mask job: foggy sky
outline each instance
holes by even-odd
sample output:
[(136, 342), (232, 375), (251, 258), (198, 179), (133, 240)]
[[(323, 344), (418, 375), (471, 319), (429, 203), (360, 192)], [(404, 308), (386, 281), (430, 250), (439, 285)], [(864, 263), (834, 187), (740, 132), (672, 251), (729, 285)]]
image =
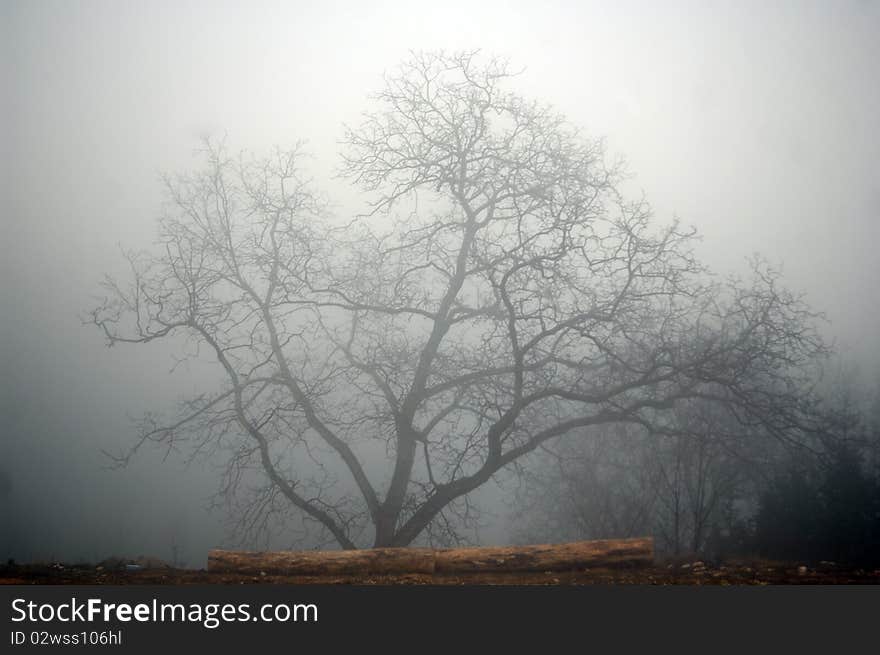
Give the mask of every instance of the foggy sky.
[[(205, 372), (186, 368), (169, 377), (171, 351), (163, 347), (106, 349), (98, 329), (81, 325), (105, 272), (125, 272), (118, 246), (147, 247), (162, 203), (159, 173), (188, 170), (199, 136), (227, 132), (230, 146), (257, 149), (307, 139), (316, 185), (327, 192), (338, 213), (357, 211), (361, 198), (334, 175), (343, 123), (356, 124), (370, 94), (411, 49), (473, 49), (509, 57), (513, 68), (524, 69), (510, 88), (555, 106), (590, 136), (605, 136), (610, 154), (624, 156), (633, 175), (626, 185), (631, 194), (645, 193), (660, 223), (678, 217), (704, 235), (699, 250), (711, 267), (723, 273), (740, 270), (746, 257), (758, 251), (784, 271), (786, 283), (830, 319), (825, 331), (871, 377), (880, 373), (880, 261), (875, 252), (880, 236), (880, 84), (880, 2), (709, 3), (463, 2), (237, 2), (5, 2), (0, 5), (2, 56), (3, 236), (0, 240), (0, 364), (2, 368), (0, 466), (11, 477), (11, 492), (0, 498), (0, 557), (86, 559), (147, 553), (170, 559), (169, 539), (178, 538), (189, 563), (202, 566), (207, 549), (223, 542), (219, 517), (204, 510), (217, 478), (203, 466), (185, 467), (180, 455), (146, 451), (126, 471), (108, 471), (100, 450), (123, 450), (135, 437), (130, 419), (148, 410), (172, 410), (175, 400), (198, 389)], [(489, 541), (503, 541), (503, 527), (486, 532)]]

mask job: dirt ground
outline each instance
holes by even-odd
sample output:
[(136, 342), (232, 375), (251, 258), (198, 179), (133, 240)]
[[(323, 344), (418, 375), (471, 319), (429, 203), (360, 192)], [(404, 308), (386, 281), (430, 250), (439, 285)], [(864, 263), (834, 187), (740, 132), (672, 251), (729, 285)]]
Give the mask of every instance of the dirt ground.
[(862, 569), (843, 566), (828, 562), (813, 566), (765, 561), (731, 562), (724, 564), (710, 564), (697, 561), (654, 565), (650, 567), (516, 573), (493, 573), (442, 575), (413, 574), (372, 576), (293, 576), (214, 573), (203, 570), (177, 569), (166, 567), (145, 568), (134, 571), (90, 565), (46, 564), (0, 565), (0, 584), (105, 585), (266, 584), (435, 585), (699, 585), (880, 584), (880, 569)]

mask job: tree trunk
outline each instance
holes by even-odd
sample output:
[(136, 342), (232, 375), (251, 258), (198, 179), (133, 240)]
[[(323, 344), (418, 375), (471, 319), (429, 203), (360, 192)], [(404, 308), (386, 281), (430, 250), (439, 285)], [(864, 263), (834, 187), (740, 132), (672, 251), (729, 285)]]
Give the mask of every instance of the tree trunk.
[(653, 559), (653, 540), (649, 538), (583, 541), (570, 543), (506, 547), (474, 548), (460, 548), (435, 551), (435, 572), (440, 573), (553, 571), (562, 570), (574, 570), (586, 568), (640, 565), (650, 564)]
[(427, 548), (378, 548), (358, 550), (323, 551), (290, 551), (256, 552), (213, 550), (208, 553), (208, 568), (211, 572), (268, 573), (283, 575), (331, 575), (417, 573), (431, 574), (434, 570), (434, 550)]
[(403, 574), (410, 573), (431, 574), (576, 570), (585, 568), (648, 565), (653, 561), (653, 540), (649, 538), (589, 541), (559, 544), (501, 547), (441, 549), (417, 548), (387, 548), (341, 551), (302, 551), (244, 552), (213, 550), (209, 552), (208, 567), (211, 572), (266, 573), (285, 575), (306, 575), (311, 576), (364, 574)]

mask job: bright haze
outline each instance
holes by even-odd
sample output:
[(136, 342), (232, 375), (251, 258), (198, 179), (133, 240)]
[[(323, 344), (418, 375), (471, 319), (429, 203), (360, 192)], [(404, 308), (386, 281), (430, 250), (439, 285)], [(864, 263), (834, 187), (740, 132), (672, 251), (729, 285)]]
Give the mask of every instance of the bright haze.
[[(136, 438), (132, 420), (147, 411), (170, 409), (211, 375), (196, 364), (174, 368), (173, 351), (165, 346), (107, 349), (100, 331), (83, 323), (105, 273), (125, 274), (121, 247), (149, 247), (163, 200), (159, 174), (189, 170), (201, 136), (225, 136), (230, 147), (259, 150), (306, 140), (311, 174), (339, 214), (358, 212), (363, 199), (335, 175), (343, 124), (357, 124), (370, 94), (411, 50), (473, 50), (505, 57), (521, 72), (510, 88), (554, 106), (589, 135), (605, 137), (609, 153), (628, 161), (627, 192), (648, 198), (660, 223), (677, 218), (701, 232), (700, 255), (721, 275), (743, 270), (746, 257), (761, 252), (828, 322), (823, 330), (868, 377), (877, 376), (880, 327), (880, 174), (880, 84), (880, 4), (872, 2), (677, 3), (583, 2), (5, 2), (0, 7), (3, 76), (2, 131), (3, 166), (0, 313), (2, 378), (0, 440), (0, 556), (5, 558), (83, 560), (149, 554), (201, 567), (209, 548), (227, 543), (221, 513), (207, 510), (217, 473), (204, 464), (187, 466), (182, 453), (146, 449), (124, 470), (110, 470), (104, 452), (121, 452)], [(502, 543), (507, 537), (500, 518), (480, 538)]]

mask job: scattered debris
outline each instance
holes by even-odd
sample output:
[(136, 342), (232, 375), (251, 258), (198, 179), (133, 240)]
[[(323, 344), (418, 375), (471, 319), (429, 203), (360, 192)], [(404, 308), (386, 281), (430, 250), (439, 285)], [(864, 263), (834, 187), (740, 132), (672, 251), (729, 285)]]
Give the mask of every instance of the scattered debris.
[(141, 566), (130, 560), (113, 569), (104, 564), (94, 565), (49, 562), (26, 564), (17, 563), (14, 567), (0, 563), (0, 584), (101, 584), (120, 585), (143, 584), (268, 584), (455, 585), (629, 585), (767, 585), (794, 584), (827, 585), (880, 584), (880, 569), (851, 567), (839, 563), (834, 568), (806, 565), (799, 562), (733, 561), (711, 566), (694, 561), (681, 564), (659, 561), (648, 567), (586, 568), (553, 571), (515, 572), (481, 572), (438, 574), (397, 574), (283, 575), (262, 569), (247, 574), (240, 572), (209, 572), (205, 570), (165, 568), (160, 569), (140, 568), (132, 572), (128, 566)]

